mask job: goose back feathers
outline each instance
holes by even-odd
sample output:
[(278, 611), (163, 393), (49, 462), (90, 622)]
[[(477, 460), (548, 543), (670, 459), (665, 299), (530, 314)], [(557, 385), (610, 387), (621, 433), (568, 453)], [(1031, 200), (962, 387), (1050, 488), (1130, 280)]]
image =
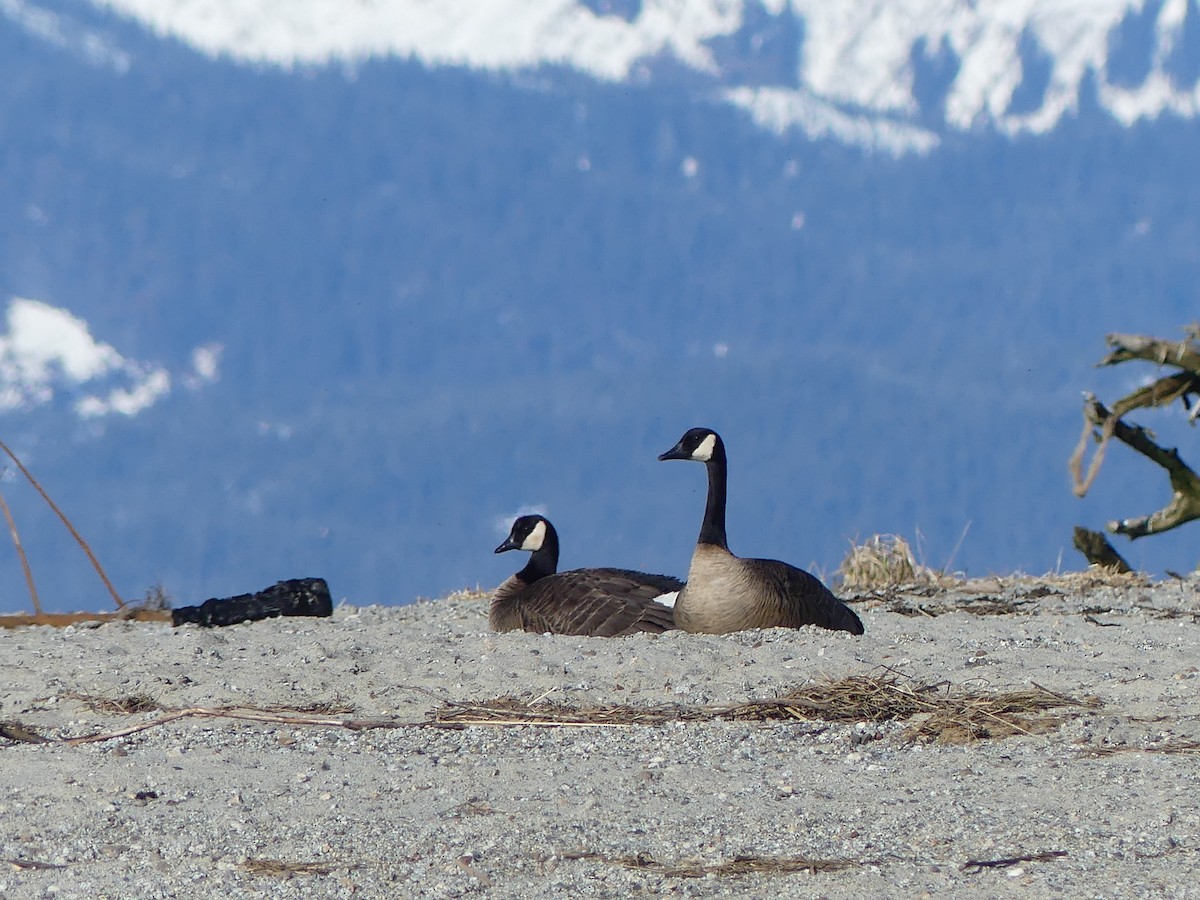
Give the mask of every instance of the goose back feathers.
[(675, 627), (673, 609), (655, 600), (662, 595), (681, 590), (682, 582), (672, 577), (613, 568), (588, 568), (556, 573), (559, 551), (557, 534), (551, 523), (543, 516), (522, 516), (515, 521), (507, 539), (496, 548), (496, 553), (519, 549), (532, 552), (527, 566), (500, 585), (493, 594), (489, 612), (489, 622), (494, 631), (520, 630), (572, 635), (619, 636), (640, 632), (660, 633)]
[(729, 552), (725, 530), (727, 463), (723, 441), (714, 430), (695, 427), (684, 434), (675, 447), (660, 456), (660, 460), (684, 459), (705, 462), (708, 476), (708, 495), (700, 533), (690, 566), (687, 581), (674, 606), (676, 626), (691, 632), (722, 633), (752, 628), (818, 626), (862, 635), (864, 629), (857, 615), (812, 574), (778, 560), (742, 559)]

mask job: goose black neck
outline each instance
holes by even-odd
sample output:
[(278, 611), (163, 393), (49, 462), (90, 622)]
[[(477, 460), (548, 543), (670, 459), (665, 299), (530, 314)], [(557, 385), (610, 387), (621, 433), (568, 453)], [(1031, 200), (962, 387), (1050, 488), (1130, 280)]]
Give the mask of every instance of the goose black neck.
[(723, 445), (718, 440), (711, 457), (706, 463), (708, 479), (708, 492), (706, 506), (698, 543), (715, 545), (727, 550), (726, 525), (726, 506), (727, 462)]
[(559, 556), (559, 545), (557, 535), (552, 525), (546, 522), (546, 531), (541, 548), (532, 552), (527, 564), (518, 574), (518, 578), (527, 583), (531, 583), (539, 579), (556, 573)]

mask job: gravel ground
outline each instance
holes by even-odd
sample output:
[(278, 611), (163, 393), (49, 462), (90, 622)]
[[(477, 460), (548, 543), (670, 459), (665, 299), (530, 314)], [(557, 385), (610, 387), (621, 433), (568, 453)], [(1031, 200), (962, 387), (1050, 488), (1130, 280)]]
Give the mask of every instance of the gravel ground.
[[(5, 680), (0, 715), (52, 740), (40, 744), (0, 738), (0, 862), (0, 896), (7, 898), (538, 896), (828, 897), (1200, 897), (1200, 705), (1200, 600), (1197, 581), (1106, 586), (1056, 579), (859, 599), (864, 637), (809, 629), (600, 639), (488, 633), (485, 601), (467, 594), (405, 607), (338, 608), (331, 620), (275, 620), (213, 630), (134, 623), (0, 631)], [(907, 721), (694, 722), (620, 727), (427, 726), (429, 714), (445, 700), (478, 702), (506, 695), (544, 703), (722, 704), (769, 697), (806, 685), (855, 674), (990, 693), (1039, 687), (1102, 705), (1055, 711), (1067, 720), (1043, 732), (955, 744), (914, 740)], [(340, 719), (387, 719), (394, 727), (363, 729), (190, 716), (102, 742), (71, 744), (64, 740), (156, 721), (164, 710), (121, 712), (98, 708), (95, 699), (148, 698), (163, 707), (302, 707), (321, 702)], [(743, 856), (767, 865), (798, 857), (839, 868), (733, 874), (717, 870)]]

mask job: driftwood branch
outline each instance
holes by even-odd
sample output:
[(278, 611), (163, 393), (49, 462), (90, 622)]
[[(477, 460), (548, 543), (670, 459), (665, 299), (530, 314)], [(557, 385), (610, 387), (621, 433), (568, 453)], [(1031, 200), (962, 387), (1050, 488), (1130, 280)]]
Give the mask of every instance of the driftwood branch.
[(1102, 366), (1113, 365), (1136, 359), (1153, 362), (1159, 365), (1172, 365), (1193, 373), (1200, 373), (1200, 346), (1195, 342), (1198, 332), (1196, 325), (1188, 329), (1189, 338), (1182, 341), (1168, 341), (1148, 336), (1114, 333), (1106, 336), (1106, 342), (1114, 349), (1097, 365)]
[(1200, 375), (1190, 372), (1179, 372), (1161, 378), (1151, 384), (1135, 390), (1113, 404), (1113, 414), (1122, 417), (1135, 409), (1144, 408), (1165, 407), (1179, 399), (1189, 411), (1189, 417), (1194, 419), (1196, 412), (1200, 406), (1191, 403), (1190, 397), (1200, 393)]
[(1171, 502), (1164, 508), (1147, 516), (1108, 522), (1107, 529), (1111, 532), (1125, 535), (1132, 538), (1163, 532), (1200, 517), (1200, 477), (1182, 461), (1175, 448), (1164, 448), (1157, 444), (1143, 427), (1128, 425), (1090, 394), (1085, 394), (1084, 413), (1088, 422), (1101, 428), (1103, 434), (1110, 434), (1167, 471), (1173, 493)]
[(38, 626), (64, 627), (84, 623), (104, 623), (116, 621), (148, 621), (171, 622), (171, 611), (165, 611), (139, 608), (127, 605), (123, 610), (105, 613), (87, 612), (64, 613), (0, 614), (0, 629), (11, 629)]
[(1076, 526), (1074, 530), (1073, 544), (1083, 554), (1090, 564), (1095, 565), (1121, 573), (1129, 573), (1133, 571), (1126, 561), (1112, 546), (1103, 533)]
[[(1111, 410), (1089, 393), (1084, 393), (1083, 426), (1078, 444), (1069, 461), (1074, 493), (1081, 497), (1087, 493), (1100, 471), (1108, 444), (1114, 437), (1168, 472), (1173, 497), (1165, 507), (1147, 516), (1107, 522), (1107, 530), (1133, 539), (1170, 530), (1200, 517), (1200, 477), (1181, 459), (1176, 449), (1161, 447), (1144, 427), (1124, 423), (1123, 416), (1136, 409), (1168, 406), (1179, 400), (1188, 413), (1188, 419), (1194, 423), (1200, 415), (1200, 352), (1200, 324), (1186, 327), (1184, 340), (1173, 341), (1142, 335), (1115, 333), (1105, 336), (1110, 350), (1097, 366), (1111, 366), (1135, 359), (1177, 369), (1113, 403)], [(1127, 571), (1127, 565), (1101, 534), (1076, 527), (1074, 544), (1090, 562)], [(1093, 439), (1099, 444), (1085, 474), (1083, 464), (1087, 446)]]

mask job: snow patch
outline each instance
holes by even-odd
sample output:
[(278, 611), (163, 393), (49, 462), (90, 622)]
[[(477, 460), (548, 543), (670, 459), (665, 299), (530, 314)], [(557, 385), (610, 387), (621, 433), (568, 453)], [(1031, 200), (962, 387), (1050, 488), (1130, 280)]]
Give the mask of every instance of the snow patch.
[(833, 104), (818, 97), (808, 90), (771, 87), (730, 89), (724, 96), (728, 101), (747, 110), (755, 122), (764, 128), (781, 134), (794, 130), (812, 138), (832, 138), (842, 142), (898, 155), (911, 152), (925, 153), (938, 146), (939, 138), (934, 132), (886, 116), (870, 117), (845, 112)]
[[(723, 99), (743, 107), (764, 127), (837, 140), (895, 154), (928, 152), (939, 143), (930, 127), (968, 130), (984, 125), (1004, 133), (1045, 132), (1078, 108), (1082, 86), (1094, 83), (1099, 103), (1123, 124), (1171, 112), (1185, 117), (1200, 114), (1200, 81), (1180, 85), (1171, 79), (1167, 61), (1182, 37), (1191, 0), (1162, 0), (1156, 9), (1142, 0), (644, 0), (630, 17), (598, 15), (578, 0), (396, 0), (385, 3), (347, 3), (331, 0), (91, 0), (95, 4), (133, 18), (159, 34), (182, 40), (205, 52), (248, 63), (288, 66), (357, 61), (372, 56), (412, 57), (431, 65), (458, 65), (490, 70), (522, 71), (545, 65), (565, 65), (607, 82), (653, 79), (652, 60), (667, 57), (719, 84), (725, 74), (713, 52), (714, 40), (738, 35), (762, 14), (797, 17), (803, 37), (794, 82), (728, 86)], [(1151, 69), (1140, 85), (1109, 84), (1107, 61), (1116, 36), (1128, 16), (1154, 15)], [(942, 96), (917, 97), (918, 68), (931, 49), (954, 64)], [(55, 41), (54, 17), (20, 0), (0, 0), (0, 12)], [(1023, 86), (1037, 95), (1014, 103)], [(1035, 57), (1040, 71), (1025, 71)]]

